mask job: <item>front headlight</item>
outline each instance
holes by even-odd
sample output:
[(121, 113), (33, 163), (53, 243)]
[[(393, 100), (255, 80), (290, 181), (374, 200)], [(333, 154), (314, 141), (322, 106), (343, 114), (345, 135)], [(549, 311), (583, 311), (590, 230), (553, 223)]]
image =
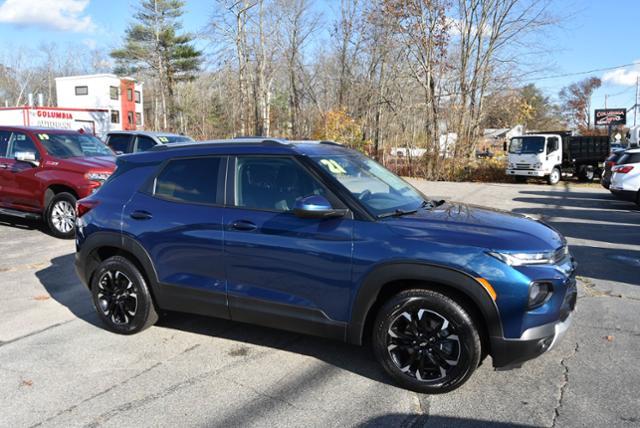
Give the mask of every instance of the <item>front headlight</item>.
[(111, 174), (109, 173), (88, 172), (85, 176), (88, 180), (98, 182), (103, 182), (108, 179)]
[(511, 266), (535, 265), (544, 264), (550, 264), (554, 262), (555, 251), (548, 252), (530, 253), (523, 252), (519, 253), (499, 252), (492, 251), (487, 253)]
[(537, 163), (533, 165), (534, 169), (538, 169), (542, 168), (542, 163)]

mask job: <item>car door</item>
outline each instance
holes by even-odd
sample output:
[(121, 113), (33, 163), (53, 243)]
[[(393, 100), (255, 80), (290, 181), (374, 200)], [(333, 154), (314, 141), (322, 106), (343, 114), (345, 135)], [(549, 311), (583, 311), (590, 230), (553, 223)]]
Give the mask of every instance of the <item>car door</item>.
[[(12, 132), (8, 140), (6, 133), (0, 136), (0, 140), (4, 140), (8, 142), (0, 145), (0, 150), (4, 150), (1, 146), (6, 145), (7, 149), (0, 161), (0, 202), (3, 207), (34, 212), (42, 209), (39, 197), (41, 184), (36, 175), (40, 168), (41, 153), (36, 144), (28, 134), (21, 132)], [(16, 157), (24, 158), (27, 153), (32, 161), (17, 160)]]
[(321, 219), (299, 218), (291, 211), (297, 199), (315, 194), (325, 196), (335, 208), (346, 208), (320, 181), (318, 177), (295, 158), (274, 156), (240, 156), (230, 162), (227, 199), (230, 203), (225, 214), (225, 236), (224, 241), (229, 307), (232, 319), (280, 328), (343, 339), (349, 312), (349, 307), (353, 222), (351, 215), (340, 218)]
[(137, 136), (135, 146), (134, 152), (148, 151), (152, 148), (157, 144), (152, 138), (145, 136), (139, 135), (141, 136)]
[(123, 213), (123, 233), (134, 237), (142, 246), (152, 261), (159, 283), (155, 295), (161, 307), (167, 309), (228, 318), (223, 257), (223, 223), (224, 181), (228, 159), (224, 156), (201, 156), (171, 159), (160, 167), (156, 176), (126, 204)]

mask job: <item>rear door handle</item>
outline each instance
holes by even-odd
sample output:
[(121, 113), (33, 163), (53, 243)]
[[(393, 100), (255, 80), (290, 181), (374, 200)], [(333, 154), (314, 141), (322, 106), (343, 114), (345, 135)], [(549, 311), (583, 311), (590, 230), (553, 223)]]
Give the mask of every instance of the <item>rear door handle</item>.
[(232, 229), (240, 231), (252, 231), (257, 229), (257, 226), (253, 223), (249, 221), (245, 220), (239, 220), (232, 223), (231, 226)]
[(130, 215), (131, 218), (138, 220), (147, 220), (152, 218), (152, 214), (146, 211), (142, 210), (133, 211)]

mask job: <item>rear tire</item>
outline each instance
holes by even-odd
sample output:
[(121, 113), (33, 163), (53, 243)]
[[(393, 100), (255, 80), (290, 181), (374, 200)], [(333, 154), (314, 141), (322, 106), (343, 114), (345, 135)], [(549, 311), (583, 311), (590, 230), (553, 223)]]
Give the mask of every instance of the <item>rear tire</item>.
[(561, 178), (561, 173), (559, 169), (557, 168), (553, 168), (551, 172), (547, 178), (547, 181), (549, 185), (553, 185), (558, 184)]
[(459, 387), (467, 381), (480, 362), (481, 356), (481, 343), (477, 327), (468, 313), (457, 303), (449, 297), (436, 291), (424, 289), (414, 289), (401, 292), (384, 304), (377, 315), (372, 334), (373, 349), (377, 359), (389, 375), (402, 387), (418, 392), (432, 394), (449, 392)]
[(76, 200), (75, 196), (67, 192), (61, 192), (52, 197), (45, 211), (45, 220), (50, 231), (53, 236), (64, 239), (72, 239), (75, 235), (75, 223), (76, 215), (75, 208)]
[(105, 260), (96, 268), (91, 281), (91, 289), (94, 306), (101, 320), (110, 331), (121, 334), (133, 334), (141, 331), (155, 324), (159, 318), (150, 292), (144, 277), (134, 264), (126, 258), (119, 256), (115, 256)]

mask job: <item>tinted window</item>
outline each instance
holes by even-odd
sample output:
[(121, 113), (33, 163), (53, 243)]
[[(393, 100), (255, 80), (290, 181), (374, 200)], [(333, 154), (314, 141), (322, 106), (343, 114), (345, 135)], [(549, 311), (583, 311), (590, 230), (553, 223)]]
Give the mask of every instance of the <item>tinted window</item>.
[(624, 164), (639, 163), (640, 163), (640, 153), (625, 153), (619, 160), (617, 163), (620, 165)]
[(36, 159), (40, 159), (39, 153), (33, 141), (26, 134), (14, 132), (9, 145), (9, 149), (8, 158), (15, 158), (16, 154), (19, 153), (30, 152), (35, 154)]
[(129, 153), (129, 144), (132, 138), (132, 135), (122, 134), (111, 134), (108, 139), (108, 145), (113, 151), (123, 153)]
[(215, 157), (207, 157), (203, 158), (181, 159), (170, 161), (158, 176), (155, 182), (154, 195), (163, 198), (182, 202), (193, 203), (202, 203), (215, 204), (217, 195), (218, 176), (222, 159)]
[(274, 211), (288, 211), (292, 210), (297, 199), (312, 195), (325, 195), (325, 191), (305, 169), (292, 159), (288, 158), (254, 157), (240, 157), (238, 161), (238, 167), (236, 173), (236, 205), (247, 208)]
[(152, 139), (148, 137), (144, 136), (139, 136), (137, 139), (137, 151), (146, 151), (150, 149), (156, 145), (156, 142)]
[(0, 131), (0, 157), (6, 157), (7, 154), (9, 141), (11, 136), (11, 132), (7, 131)]

